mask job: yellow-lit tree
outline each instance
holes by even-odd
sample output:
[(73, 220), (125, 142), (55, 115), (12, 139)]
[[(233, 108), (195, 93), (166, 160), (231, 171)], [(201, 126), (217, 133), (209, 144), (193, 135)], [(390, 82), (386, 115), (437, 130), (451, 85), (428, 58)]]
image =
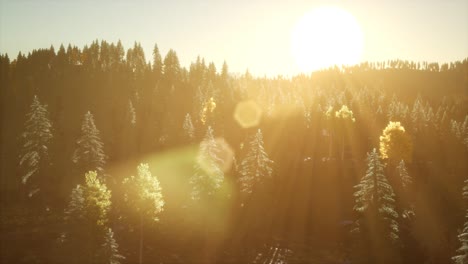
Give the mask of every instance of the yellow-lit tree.
[(335, 112), (335, 116), (340, 129), (339, 128), (339, 132), (341, 140), (341, 145), (340, 156), (341, 160), (344, 160), (345, 146), (347, 133), (349, 132), (349, 129), (348, 129), (351, 124), (355, 122), (355, 119), (352, 110), (349, 109), (346, 105), (342, 105), (341, 109)]
[[(119, 263), (119, 259), (123, 258), (118, 252), (118, 245), (113, 237), (113, 232), (106, 226), (111, 205), (111, 192), (104, 183), (100, 181), (96, 171), (91, 171), (85, 174), (85, 184), (76, 186), (72, 191), (70, 201), (65, 213), (66, 230), (61, 237), (61, 241), (63, 242), (68, 263), (101, 263), (106, 262)], [(112, 241), (112, 246), (107, 242)]]
[(382, 159), (387, 159), (393, 162), (404, 160), (406, 162), (411, 162), (412, 160), (413, 145), (410, 136), (406, 132), (404, 127), (398, 122), (394, 122), (390, 121), (380, 137), (380, 152)]
[(144, 220), (148, 218), (151, 222), (155, 222), (159, 221), (159, 214), (164, 210), (164, 201), (159, 181), (156, 176), (152, 175), (149, 169), (149, 165), (142, 163), (137, 168), (137, 177), (133, 176), (124, 179), (123, 183), (125, 192), (124, 199), (128, 206), (136, 212), (139, 216), (140, 241), (139, 244), (139, 263), (142, 263), (143, 247), (143, 236)]

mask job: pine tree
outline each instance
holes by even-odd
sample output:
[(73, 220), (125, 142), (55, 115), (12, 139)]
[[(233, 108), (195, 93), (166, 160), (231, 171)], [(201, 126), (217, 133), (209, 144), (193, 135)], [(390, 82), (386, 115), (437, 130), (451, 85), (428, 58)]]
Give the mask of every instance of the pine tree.
[[(356, 198), (354, 210), (360, 214), (352, 233), (358, 233), (365, 248), (373, 247), (372, 251), (385, 259), (392, 245), (399, 239), (399, 229), (397, 220), (398, 215), (395, 209), (395, 204), (394, 193), (392, 188), (384, 174), (384, 167), (375, 148), (373, 151), (367, 154), (368, 168), (366, 174), (361, 180), (359, 184), (354, 187), (358, 190), (353, 194)], [(376, 263), (380, 261), (373, 260)]]
[(397, 167), (398, 173), (400, 177), (402, 184), (403, 188), (405, 188), (411, 184), (412, 182), (412, 180), (407, 171), (406, 166), (404, 160), (401, 160), (398, 166)]
[[(111, 205), (111, 192), (104, 183), (100, 181), (96, 171), (91, 171), (85, 174), (85, 184), (76, 186), (72, 191), (69, 204), (65, 211), (65, 216), (66, 230), (62, 234), (61, 241), (64, 247), (64, 252), (68, 262), (75, 263), (102, 263), (102, 252), (108, 250), (106, 241), (110, 239), (106, 233), (108, 230), (107, 225), (108, 219), (108, 215)], [(113, 255), (106, 255), (110, 258), (104, 261), (107, 262), (115, 258), (120, 258), (116, 247)]]
[(187, 113), (184, 120), (183, 127), (186, 136), (191, 142), (194, 138), (195, 134), (194, 127), (192, 121), (191, 115), (188, 113)]
[(134, 107), (133, 104), (132, 100), (129, 100), (127, 114), (126, 120), (128, 120), (128, 121), (132, 127), (135, 127), (136, 123), (136, 112)]
[(117, 242), (114, 237), (114, 234), (111, 228), (107, 228), (104, 241), (101, 250), (99, 254), (99, 263), (118, 264), (120, 264), (120, 260), (125, 259), (125, 257), (120, 254), (118, 250), (119, 246)]
[(128, 206), (136, 212), (139, 216), (140, 241), (139, 244), (139, 263), (142, 264), (143, 252), (143, 239), (144, 219), (150, 219), (152, 223), (159, 221), (159, 215), (164, 209), (164, 201), (159, 181), (156, 177), (152, 175), (149, 169), (149, 165), (141, 163), (137, 168), (137, 177), (133, 176), (124, 179), (123, 183), (125, 191), (124, 198)]
[(101, 177), (103, 172), (106, 161), (106, 156), (103, 149), (104, 145), (101, 140), (99, 130), (96, 128), (93, 115), (88, 111), (85, 115), (81, 127), (81, 134), (77, 142), (77, 147), (73, 155), (73, 162), (77, 164), (80, 171), (89, 171), (96, 170)]
[(245, 193), (252, 193), (254, 185), (260, 182), (265, 178), (271, 177), (273, 171), (272, 166), (273, 161), (269, 159), (268, 155), (264, 148), (263, 136), (261, 131), (259, 128), (256, 133), (252, 139), (250, 143), (250, 147), (246, 156), (242, 161), (240, 167), (240, 177), (241, 191)]
[[(43, 179), (45, 171), (50, 164), (49, 161), (49, 150), (52, 138), (52, 125), (49, 119), (49, 115), (47, 110), (47, 106), (41, 104), (37, 96), (34, 96), (25, 124), (25, 130), (22, 135), (22, 138), (24, 142), (19, 164), (22, 170), (21, 180), (23, 184), (29, 184), (30, 188), (29, 197), (33, 196), (37, 192), (45, 187), (42, 183), (51, 184), (44, 179)], [(34, 179), (33, 183), (28, 182), (31, 177), (39, 179)]]
[[(456, 264), (464, 264), (468, 263), (468, 210), (466, 210), (465, 222), (464, 225), (463, 229), (458, 236), (461, 245), (459, 249), (457, 251), (457, 255), (453, 257), (452, 258)], [(468, 180), (465, 180), (465, 185), (463, 188), (463, 198), (468, 201)]]
[(156, 43), (153, 50), (153, 63), (152, 68), (154, 76), (157, 79), (155, 80), (159, 80), (162, 75), (163, 71), (163, 67), (162, 58), (158, 47)]
[(213, 195), (221, 186), (224, 180), (224, 173), (222, 169), (222, 160), (219, 156), (219, 149), (213, 135), (213, 129), (209, 126), (203, 141), (200, 144), (198, 153), (196, 158), (196, 162), (194, 167), (195, 171), (190, 179), (190, 183), (192, 186), (192, 200), (198, 200), (204, 197)]

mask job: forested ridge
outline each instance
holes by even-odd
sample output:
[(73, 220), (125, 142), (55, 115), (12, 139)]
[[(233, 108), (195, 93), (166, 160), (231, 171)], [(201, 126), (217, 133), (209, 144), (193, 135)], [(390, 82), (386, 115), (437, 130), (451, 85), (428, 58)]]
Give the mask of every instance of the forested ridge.
[(163, 56), (156, 45), (150, 60), (138, 43), (126, 51), (120, 42), (95, 41), (82, 48), (71, 45), (36, 50), (13, 57), (9, 54), (0, 54), (1, 121), (1, 263), (468, 263), (468, 220), (467, 216), (468, 173), (468, 59), (447, 64), (395, 60), (332, 68), (291, 77), (256, 77), (249, 73), (231, 74), (227, 63), (216, 65), (199, 57), (186, 68), (182, 67), (174, 49)]

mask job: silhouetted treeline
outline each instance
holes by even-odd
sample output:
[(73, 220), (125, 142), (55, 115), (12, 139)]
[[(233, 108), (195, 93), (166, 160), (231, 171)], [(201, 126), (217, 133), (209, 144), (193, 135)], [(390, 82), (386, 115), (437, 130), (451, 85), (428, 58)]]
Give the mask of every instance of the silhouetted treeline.
[[(151, 61), (146, 57), (140, 44), (136, 43), (126, 51), (120, 43), (94, 42), (81, 49), (75, 46), (41, 49), (12, 58), (5, 54), (0, 56), (1, 117), (1, 263), (65, 262), (68, 254), (60, 248), (59, 237), (65, 227), (64, 212), (69, 209), (70, 195), (77, 184), (83, 184), (85, 173), (95, 169), (112, 192), (112, 208), (108, 213), (106, 240), (119, 242), (120, 263), (137, 263), (142, 254), (144, 263), (221, 263), (261, 263), (269, 258), (286, 263), (344, 263), (356, 253), (351, 228), (359, 213), (354, 210), (356, 186), (368, 170), (367, 153), (379, 147), (380, 135), (390, 121), (400, 122), (411, 139), (413, 148), (405, 168), (412, 179), (409, 195), (403, 199), (396, 190), (397, 203), (406, 198), (411, 204), (411, 214), (400, 218), (397, 256), (402, 263), (449, 263), (460, 246), (458, 235), (463, 226), (466, 207), (461, 191), (468, 174), (468, 59), (447, 64), (394, 60), (325, 70), (291, 77), (254, 78), (248, 71), (241, 75), (230, 74), (227, 62), (217, 66), (199, 57), (187, 68), (182, 67), (174, 49), (163, 56), (155, 45)], [(164, 205), (157, 224), (146, 224), (144, 242), (139, 240), (143, 223), (129, 214), (123, 198), (126, 191), (121, 182), (136, 173), (135, 167), (141, 162), (148, 162), (161, 183)], [(226, 171), (219, 191), (197, 201), (191, 196), (195, 159), (193, 154), (212, 128), (213, 138), (224, 138), (236, 159)], [(47, 137), (47, 161), (37, 165), (31, 160), (35, 170), (26, 185), (22, 180), (27, 174), (23, 160), (29, 145), (27, 127), (32, 109), (46, 110), (52, 138)], [(240, 178), (250, 174), (242, 171), (242, 160), (249, 155), (254, 136), (271, 161), (272, 174), (244, 191)], [(253, 101), (262, 114), (259, 125), (244, 129), (234, 116), (238, 102)], [(83, 132), (89, 127), (100, 139), (92, 143), (102, 147), (102, 155), (83, 166)], [(164, 173), (151, 165), (151, 160), (164, 156), (182, 169)], [(338, 118), (338, 112), (345, 105), (355, 119), (350, 123)], [(384, 171), (388, 178), (396, 167), (389, 161)]]

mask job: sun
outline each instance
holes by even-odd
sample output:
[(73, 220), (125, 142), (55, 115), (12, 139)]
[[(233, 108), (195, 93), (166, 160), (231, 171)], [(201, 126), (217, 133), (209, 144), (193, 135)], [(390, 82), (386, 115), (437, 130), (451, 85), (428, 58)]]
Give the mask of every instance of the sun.
[(296, 24), (292, 31), (291, 44), (292, 54), (300, 70), (304, 72), (309, 72), (336, 65), (347, 65), (359, 63), (363, 49), (363, 34), (357, 21), (352, 14), (338, 7), (327, 6), (315, 9), (305, 14)]

